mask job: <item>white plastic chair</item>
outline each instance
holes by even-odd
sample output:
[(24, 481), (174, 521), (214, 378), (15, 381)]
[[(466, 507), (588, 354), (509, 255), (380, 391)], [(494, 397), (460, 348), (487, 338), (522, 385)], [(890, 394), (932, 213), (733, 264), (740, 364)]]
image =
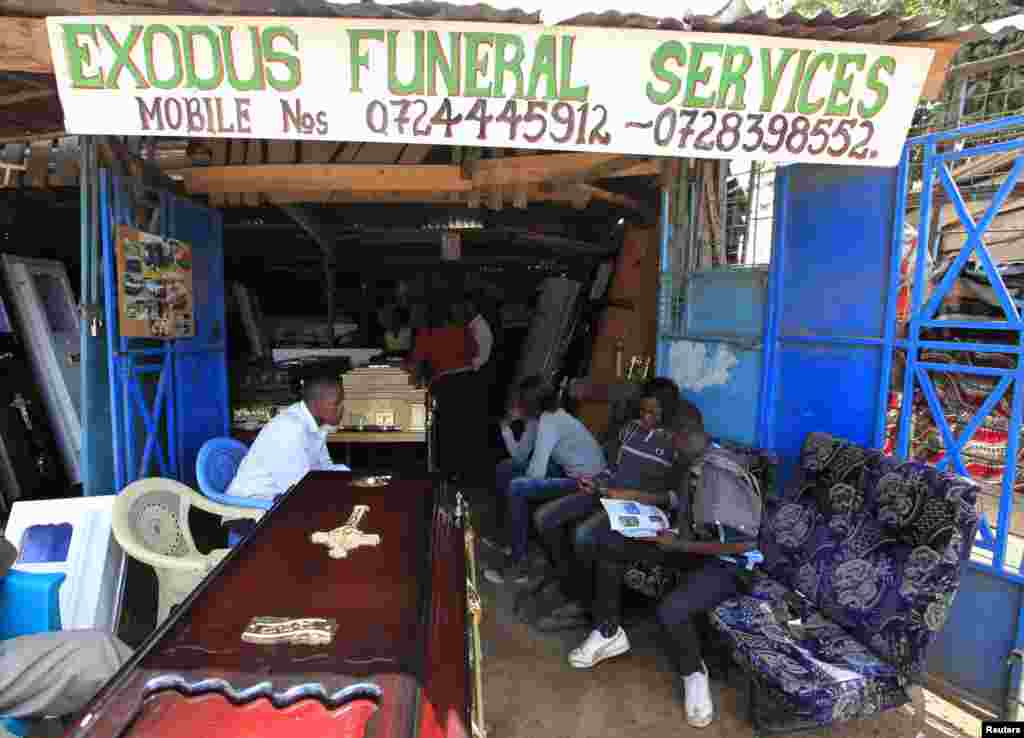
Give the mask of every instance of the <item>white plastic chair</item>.
[(198, 551), (188, 526), (189, 508), (195, 507), (226, 519), (259, 519), (265, 511), (258, 509), (227, 506), (210, 500), (177, 481), (161, 478), (148, 478), (131, 483), (117, 497), (113, 510), (112, 526), (114, 535), (123, 550), (130, 556), (154, 568), (158, 581), (158, 625), (166, 618), (173, 606), (183, 601), (213, 568), (229, 553), (231, 549), (216, 549), (205, 555)]

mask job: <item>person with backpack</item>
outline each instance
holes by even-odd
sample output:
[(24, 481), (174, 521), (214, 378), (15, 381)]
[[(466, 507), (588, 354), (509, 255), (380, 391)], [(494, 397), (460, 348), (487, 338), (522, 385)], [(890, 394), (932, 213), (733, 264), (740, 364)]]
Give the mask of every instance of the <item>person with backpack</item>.
[(590, 668), (605, 660), (628, 652), (631, 646), (621, 623), (621, 591), (626, 568), (636, 560), (676, 567), (681, 571), (677, 586), (661, 600), (656, 615), (663, 629), (667, 654), (676, 670), (679, 689), (683, 695), (687, 722), (694, 727), (705, 727), (713, 721), (713, 707), (707, 670), (702, 654), (697, 620), (723, 601), (741, 592), (743, 569), (750, 569), (759, 558), (755, 550), (761, 515), (760, 491), (756, 479), (743, 467), (743, 460), (713, 444), (703, 432), (679, 439), (690, 446), (685, 452), (698, 458), (692, 475), (672, 501), (677, 527), (654, 538), (630, 539), (608, 529), (599, 531), (580, 555), (593, 558), (595, 571), (593, 617), (596, 626), (581, 645), (569, 652), (569, 665), (579, 669)]
[(680, 416), (700, 418), (699, 409), (681, 400), (679, 387), (669, 378), (656, 378), (647, 382), (640, 391), (635, 416), (621, 428), (610, 448), (613, 464), (606, 472), (596, 477), (581, 479), (576, 493), (542, 505), (534, 514), (534, 521), (554, 569), (554, 577), (559, 586), (559, 600), (565, 602), (546, 617), (559, 622), (577, 622), (585, 616), (593, 597), (592, 557), (581, 557), (578, 552), (589, 545), (604, 530), (610, 530), (610, 523), (601, 503), (601, 497), (626, 500), (668, 508), (671, 490), (677, 485), (677, 457), (675, 428)]

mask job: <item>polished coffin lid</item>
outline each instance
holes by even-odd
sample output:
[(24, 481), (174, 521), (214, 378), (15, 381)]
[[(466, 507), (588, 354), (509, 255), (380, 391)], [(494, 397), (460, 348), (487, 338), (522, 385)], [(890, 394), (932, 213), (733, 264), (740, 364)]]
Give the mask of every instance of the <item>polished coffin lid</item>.
[[(292, 729), (337, 736), (462, 736), (467, 712), (468, 680), (465, 654), (465, 564), (461, 530), (448, 506), (436, 504), (445, 491), (426, 480), (395, 480), (385, 487), (365, 488), (354, 485), (350, 473), (311, 473), (275, 506), (256, 529), (140, 650), (139, 657), (106, 687), (71, 734), (113, 737), (135, 718), (128, 736), (186, 735), (184, 719), (205, 735), (213, 726), (211, 715), (235, 715), (245, 735), (288, 735)], [(326, 646), (244, 643), (240, 637), (253, 617), (332, 618), (339, 624), (334, 640)], [(356, 548), (345, 558), (331, 559), (325, 546), (311, 543), (311, 534), (345, 525), (356, 504), (370, 506), (358, 529), (382, 537), (379, 545)], [(249, 731), (248, 723), (261, 727), (260, 734)], [(354, 730), (361, 714), (367, 722)]]

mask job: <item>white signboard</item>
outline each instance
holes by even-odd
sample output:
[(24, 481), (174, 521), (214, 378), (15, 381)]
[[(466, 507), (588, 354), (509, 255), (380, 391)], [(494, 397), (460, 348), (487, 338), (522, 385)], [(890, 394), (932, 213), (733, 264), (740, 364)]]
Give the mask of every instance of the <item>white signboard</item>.
[(652, 155), (820, 162), (882, 166), (895, 166), (932, 59), (932, 50), (768, 37), (641, 30), (408, 21), (265, 18), (120, 16), (46, 19), (68, 133), (420, 143)]

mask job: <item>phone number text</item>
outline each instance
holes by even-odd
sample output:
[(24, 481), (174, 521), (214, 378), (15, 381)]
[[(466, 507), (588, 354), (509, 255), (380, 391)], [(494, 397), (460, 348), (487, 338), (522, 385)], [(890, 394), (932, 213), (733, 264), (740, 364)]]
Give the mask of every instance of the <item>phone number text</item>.
[(876, 133), (872, 121), (858, 119), (823, 118), (813, 121), (804, 115), (763, 114), (663, 108), (652, 121), (626, 122), (626, 128), (650, 129), (656, 147), (723, 152), (739, 155), (774, 154), (783, 151), (796, 155), (807, 153), (813, 156), (825, 155), (856, 160), (877, 159), (878, 151), (870, 146)]
[(393, 134), (429, 137), (443, 131), (444, 138), (452, 138), (456, 132), (464, 134), (467, 130), (481, 141), (523, 141), (533, 144), (549, 141), (557, 144), (608, 145), (613, 138), (607, 130), (608, 110), (604, 105), (584, 103), (579, 105), (561, 102), (511, 100), (489, 106), (488, 100), (481, 98), (461, 106), (453, 105), (452, 98), (445, 98), (438, 104), (430, 105), (423, 99), (371, 100), (365, 110), (365, 124), (374, 133), (386, 135)]

